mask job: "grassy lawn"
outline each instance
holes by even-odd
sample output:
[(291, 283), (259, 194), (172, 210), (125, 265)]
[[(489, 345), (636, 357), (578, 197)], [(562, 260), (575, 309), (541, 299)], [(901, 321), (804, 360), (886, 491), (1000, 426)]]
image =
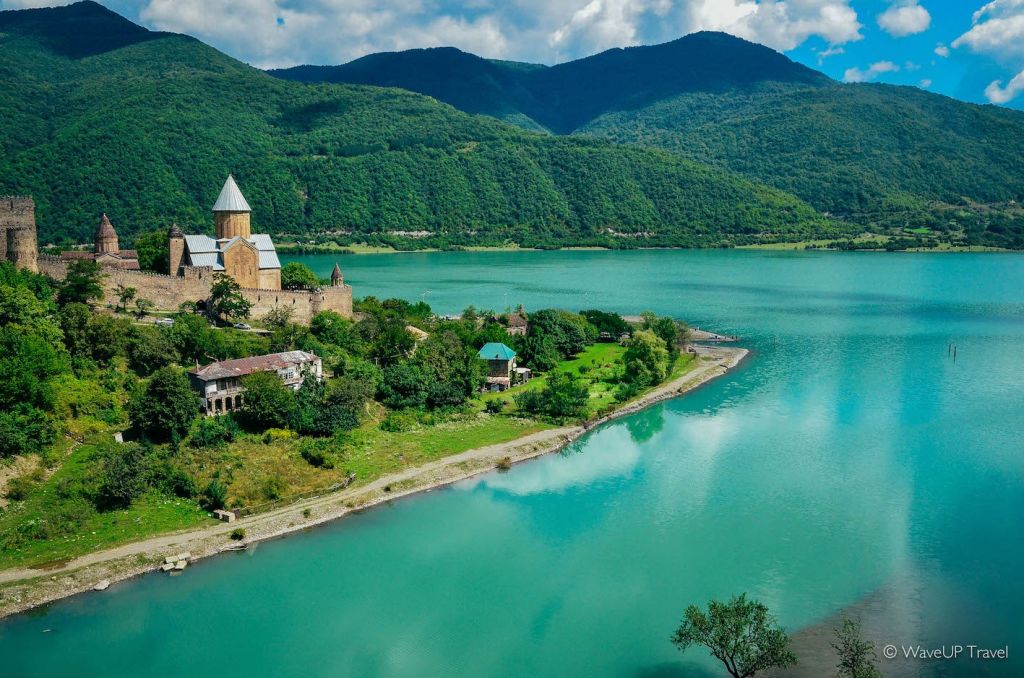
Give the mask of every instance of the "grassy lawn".
[[(55, 471), (38, 486), (24, 502), (13, 503), (0, 517), (0, 569), (17, 566), (56, 563), (90, 552), (134, 541), (157, 534), (193, 527), (211, 520), (192, 500), (166, 497), (151, 491), (135, 501), (129, 509), (97, 512), (83, 499), (76, 497), (68, 499), (69, 490), (96, 470), (91, 458), (94, 452), (92, 445), (86, 444), (75, 448)], [(5, 537), (19, 533), (27, 535), (40, 534), (51, 528), (56, 534), (45, 539), (27, 538), (12, 546)], [(61, 530), (60, 525), (75, 522), (79, 525), (71, 530)]]
[(393, 432), (381, 430), (378, 421), (371, 421), (349, 434), (322, 442), (329, 450), (335, 466), (331, 469), (314, 467), (300, 455), (303, 439), (288, 431), (273, 431), (267, 443), (263, 435), (245, 435), (235, 442), (218, 450), (183, 450), (189, 470), (200, 480), (199, 486), (204, 487), (216, 471), (229, 490), (228, 506), (252, 506), (329, 487), (344, 481), (349, 472), (356, 473), (355, 485), (368, 483), (384, 475), (471, 449), (509, 441), (552, 426), (539, 421), (474, 413), (451, 415), (449, 419), (435, 424), (410, 423), (408, 430)]

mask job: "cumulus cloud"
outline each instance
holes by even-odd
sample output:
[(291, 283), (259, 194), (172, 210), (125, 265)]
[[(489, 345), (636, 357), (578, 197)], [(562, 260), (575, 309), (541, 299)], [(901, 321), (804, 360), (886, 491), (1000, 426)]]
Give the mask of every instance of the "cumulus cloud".
[(937, 55), (943, 58), (947, 58), (949, 56), (950, 52), (949, 48), (945, 45), (940, 43), (935, 47), (934, 52)]
[(998, 57), (1007, 57), (1024, 56), (1024, 0), (992, 0), (973, 14), (971, 28), (951, 43), (953, 47), (966, 46), (975, 52), (987, 54)]
[(1005, 87), (1002, 86), (1002, 81), (998, 80), (991, 83), (985, 90), (985, 94), (988, 100), (994, 104), (1005, 104), (1016, 98), (1017, 95), (1024, 91), (1024, 71), (1022, 71), (1011, 79)]
[(862, 69), (855, 67), (850, 68), (845, 71), (843, 81), (850, 83), (857, 83), (868, 82), (873, 80), (883, 73), (896, 72), (900, 70), (899, 66), (890, 61), (882, 61), (871, 64), (867, 69)]
[(915, 0), (899, 0), (891, 5), (888, 9), (877, 17), (878, 26), (894, 37), (902, 37), (923, 32), (930, 26), (931, 18), (929, 12)]
[(821, 37), (833, 47), (862, 39), (861, 28), (857, 13), (847, 0), (705, 0), (693, 0), (689, 4), (689, 13), (695, 28), (721, 30), (784, 51), (794, 49), (812, 36)]
[[(100, 0), (115, 9), (133, 8), (132, 15), (150, 28), (191, 34), (237, 57), (261, 67), (293, 65), (299, 63), (341, 63), (372, 52), (450, 45), (488, 57), (553, 63), (587, 55), (613, 47), (662, 42), (699, 30), (720, 30), (786, 52), (817, 36), (826, 43), (818, 53), (821, 59), (842, 52), (842, 45), (862, 39), (862, 25), (849, 0), (147, 0)], [(0, 8), (64, 4), (70, 0), (0, 0)]]

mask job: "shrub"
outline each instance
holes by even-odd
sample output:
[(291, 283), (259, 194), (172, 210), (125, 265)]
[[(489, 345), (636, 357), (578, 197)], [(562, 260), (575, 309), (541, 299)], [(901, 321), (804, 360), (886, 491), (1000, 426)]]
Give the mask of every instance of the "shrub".
[(413, 429), (417, 426), (418, 420), (414, 411), (405, 410), (401, 411), (390, 412), (380, 424), (381, 430), (388, 432), (403, 432)]
[(97, 507), (103, 510), (127, 508), (133, 500), (142, 494), (146, 488), (145, 472), (146, 460), (139, 446), (135, 444), (128, 444), (119, 450), (115, 449), (107, 452), (97, 503)]
[(156, 371), (145, 388), (136, 393), (129, 405), (129, 415), (132, 425), (149, 438), (156, 441), (168, 440), (176, 436), (180, 438), (184, 436), (198, 413), (198, 399), (183, 371), (172, 367), (165, 367)]
[(263, 496), (269, 501), (274, 501), (280, 499), (283, 495), (286, 488), (286, 484), (281, 477), (275, 475), (267, 478), (264, 482), (262, 488)]
[(27, 498), (32, 491), (44, 479), (44, 473), (42, 467), (38, 467), (33, 470), (12, 478), (8, 483), (6, 493), (6, 497), (12, 501), (21, 501)]
[(194, 448), (202, 449), (219, 447), (233, 441), (238, 431), (238, 427), (233, 418), (229, 416), (220, 416), (216, 417), (200, 417), (190, 430), (188, 445)]
[(283, 384), (277, 374), (270, 372), (257, 372), (243, 378), (242, 383), (245, 388), (245, 396), (240, 415), (243, 424), (249, 429), (259, 431), (274, 427), (283, 428), (287, 426), (292, 418), (295, 401), (294, 392)]
[(302, 443), (299, 451), (302, 458), (311, 465), (317, 468), (330, 469), (334, 469), (334, 463), (333, 459), (323, 447), (323, 444), (318, 441), (307, 440)]
[(512, 468), (512, 461), (510, 457), (506, 456), (499, 461), (497, 465), (497, 469), (505, 471)]
[(309, 508), (305, 508), (302, 513), (303, 517), (307, 519), (310, 518), (311, 514), (311, 509)]
[(485, 402), (485, 411), (490, 414), (499, 414), (503, 412), (508, 402), (506, 399), (496, 398)]
[(207, 486), (203, 493), (203, 507), (210, 511), (221, 509), (226, 505), (227, 497), (227, 489), (225, 485), (215, 478)]
[(244, 539), (246, 535), (246, 532), (244, 528), (236, 528), (230, 532), (230, 539), (237, 541), (240, 541)]

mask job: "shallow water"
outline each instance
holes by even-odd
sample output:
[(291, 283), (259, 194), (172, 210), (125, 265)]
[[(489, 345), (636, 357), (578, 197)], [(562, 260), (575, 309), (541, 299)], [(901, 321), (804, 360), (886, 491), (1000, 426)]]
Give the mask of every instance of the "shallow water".
[[(411, 254), (337, 257), (356, 294), (426, 299), (439, 313), (455, 312), (468, 304), (499, 310), (517, 304), (670, 313), (712, 330), (741, 334), (753, 355), (734, 373), (684, 397), (597, 429), (564, 452), (364, 513), (321, 528), (198, 564), (179, 577), (147, 576), (0, 623), (2, 675), (451, 675), (720, 675), (700, 650), (681, 655), (667, 640), (687, 604), (745, 591), (765, 602), (798, 639), (810, 675), (829, 664), (827, 630), (840, 610), (854, 609), (878, 644), (1010, 646), (1010, 661), (883, 662), (882, 668), (897, 675), (1022, 675), (1024, 531), (1024, 255), (646, 251)], [(329, 274), (334, 257), (305, 256), (320, 276)]]

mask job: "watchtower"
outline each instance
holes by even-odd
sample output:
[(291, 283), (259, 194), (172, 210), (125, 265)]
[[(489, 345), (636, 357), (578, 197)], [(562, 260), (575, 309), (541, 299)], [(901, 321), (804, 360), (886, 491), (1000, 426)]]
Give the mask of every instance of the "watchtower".
[(38, 256), (34, 202), (31, 197), (11, 196), (2, 196), (0, 200), (0, 259), (11, 261), (17, 268), (23, 268), (36, 272), (38, 271)]

